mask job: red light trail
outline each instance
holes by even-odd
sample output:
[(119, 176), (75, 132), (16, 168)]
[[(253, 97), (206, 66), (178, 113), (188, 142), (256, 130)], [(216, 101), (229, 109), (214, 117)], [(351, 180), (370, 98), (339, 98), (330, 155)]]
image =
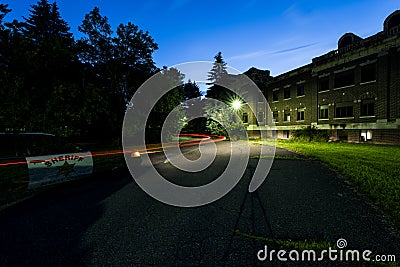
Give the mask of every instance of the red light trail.
[[(212, 135), (202, 134), (179, 134), (180, 137), (191, 137), (195, 139), (178, 142), (173, 142), (165, 143), (164, 146), (160, 144), (156, 146), (148, 145), (152, 146), (145, 149), (119, 150), (115, 150), (96, 152), (92, 152), (91, 154), (83, 155), (83, 157), (88, 156), (97, 157), (115, 155), (130, 153), (132, 154), (138, 151), (140, 154), (151, 153), (158, 153), (165, 149), (179, 146), (180, 147), (184, 147), (214, 143), (220, 142), (226, 140), (225, 136)], [(16, 160), (10, 160), (6, 162), (0, 163), (0, 167), (3, 167), (17, 165), (27, 165), (27, 161), (21, 161), (21, 158)], [(46, 160), (33, 160), (29, 163), (44, 163)]]

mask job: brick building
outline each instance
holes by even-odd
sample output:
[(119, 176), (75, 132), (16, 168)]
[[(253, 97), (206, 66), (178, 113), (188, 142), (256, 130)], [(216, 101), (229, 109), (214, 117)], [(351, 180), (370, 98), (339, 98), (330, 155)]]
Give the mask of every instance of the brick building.
[(275, 120), (278, 138), (289, 138), (296, 129), (312, 125), (320, 129), (328, 129), (332, 140), (341, 140), (353, 142), (364, 142), (400, 144), (400, 9), (387, 16), (382, 31), (364, 39), (352, 33), (346, 33), (338, 41), (338, 49), (312, 59), (312, 63), (274, 77), (270, 76), (269, 71), (263, 71), (252, 68), (245, 73), (262, 89), (271, 109), (265, 108), (265, 103), (257, 103), (257, 114), (250, 116), (246, 110), (242, 111), (242, 116), (246, 116), (248, 132), (256, 132), (269, 129), (267, 125), (268, 117)]

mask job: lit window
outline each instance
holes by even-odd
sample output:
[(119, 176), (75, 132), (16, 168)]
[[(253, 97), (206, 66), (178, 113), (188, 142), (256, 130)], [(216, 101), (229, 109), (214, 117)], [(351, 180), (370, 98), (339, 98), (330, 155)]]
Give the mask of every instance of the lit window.
[(320, 105), (319, 114), (319, 119), (328, 119), (329, 117), (329, 106), (327, 105), (322, 105), (321, 107)]
[(299, 109), (298, 108), (297, 115), (297, 121), (302, 121), (306, 118), (304, 116), (305, 114), (305, 109), (303, 108)]
[(361, 136), (360, 134), (361, 140), (362, 141), (371, 141), (372, 139), (372, 131), (370, 130), (361, 130)]
[(284, 121), (286, 122), (290, 122), (290, 110), (284, 110)]
[(283, 133), (283, 138), (289, 139), (288, 138), (290, 137), (290, 133), (289, 130), (284, 130)]

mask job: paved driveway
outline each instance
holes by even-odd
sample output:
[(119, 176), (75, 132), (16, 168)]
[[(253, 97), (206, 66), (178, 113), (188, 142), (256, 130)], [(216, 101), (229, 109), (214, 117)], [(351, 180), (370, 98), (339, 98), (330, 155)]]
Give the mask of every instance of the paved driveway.
[[(177, 208), (156, 201), (140, 189), (127, 172), (122, 172), (117, 175), (108, 174), (80, 183), (72, 183), (55, 189), (0, 212), (0, 266), (10, 264), (33, 266), (33, 265), (86, 266), (90, 265), (137, 266), (245, 266), (269, 264), (257, 260), (257, 252), (264, 248), (265, 243), (254, 237), (266, 237), (275, 240), (315, 241), (319, 242), (328, 241), (335, 245), (339, 237), (347, 240), (347, 249), (370, 250), (375, 254), (395, 254), (399, 260), (400, 239), (394, 235), (392, 229), (380, 212), (373, 207), (349, 185), (333, 171), (319, 162), (307, 160), (285, 150), (277, 149), (277, 155), (297, 158), (275, 160), (267, 179), (258, 191), (262, 207), (256, 197), (247, 197), (243, 206), (248, 183), (258, 159), (252, 158), (244, 176), (236, 187), (222, 199), (208, 205), (196, 208)], [(228, 149), (226, 141), (218, 144), (219, 153), (215, 162), (204, 175), (192, 176), (173, 168), (160, 153), (151, 156), (159, 171), (174, 181), (189, 185), (212, 180), (212, 174), (220, 173), (227, 161), (224, 151)], [(343, 262), (328, 262), (322, 265), (343, 265)], [(192, 150), (187, 157), (196, 157), (197, 150)], [(253, 156), (257, 154), (257, 147), (252, 147)], [(268, 221), (263, 217), (263, 208), (266, 212)], [(275, 259), (274, 266), (282, 263)], [(267, 221), (272, 226), (271, 234)], [(299, 265), (310, 265), (307, 261)], [(242, 234), (234, 233), (235, 228)]]

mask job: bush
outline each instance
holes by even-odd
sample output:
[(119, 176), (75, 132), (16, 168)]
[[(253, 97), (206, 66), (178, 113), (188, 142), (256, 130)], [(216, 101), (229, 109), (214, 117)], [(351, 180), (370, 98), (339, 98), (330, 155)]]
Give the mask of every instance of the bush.
[(327, 130), (321, 130), (314, 126), (310, 126), (294, 131), (293, 136), (293, 138), (297, 141), (303, 141), (308, 142), (312, 141), (317, 142), (326, 142), (329, 138), (329, 134)]

